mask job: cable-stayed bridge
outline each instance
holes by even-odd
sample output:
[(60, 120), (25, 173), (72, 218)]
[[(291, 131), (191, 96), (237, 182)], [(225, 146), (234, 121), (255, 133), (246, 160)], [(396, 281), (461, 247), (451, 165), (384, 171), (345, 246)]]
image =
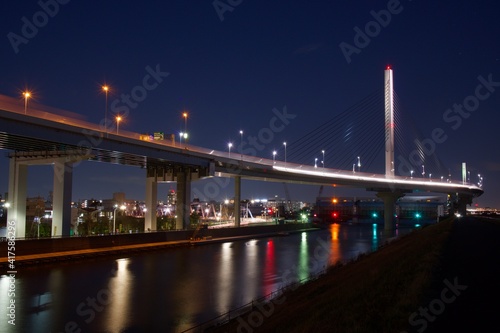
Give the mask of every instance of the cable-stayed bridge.
[[(145, 229), (156, 230), (156, 219), (157, 185), (162, 182), (177, 181), (176, 229), (186, 228), (189, 223), (191, 192), (191, 181), (208, 177), (233, 177), (235, 181), (235, 202), (241, 202), (241, 178), (250, 179), (311, 184), (336, 184), (364, 188), (374, 191), (384, 202), (384, 217), (386, 230), (394, 227), (393, 219), (395, 202), (406, 193), (425, 191), (452, 195), (456, 211), (465, 214), (467, 204), (471, 204), (473, 198), (483, 194), (482, 188), (465, 180), (455, 182), (448, 177), (438, 175), (443, 172), (443, 164), (434, 155), (426, 156), (422, 149), (415, 150), (421, 158), (422, 170), (407, 170), (407, 174), (398, 171), (398, 161), (395, 157), (395, 147), (402, 149), (398, 156), (405, 156), (404, 149), (410, 147), (402, 138), (402, 120), (395, 116), (398, 103), (392, 88), (392, 70), (388, 67), (385, 71), (385, 82), (383, 91), (375, 92), (344, 112), (293, 142), (284, 143), (280, 155), (285, 159), (266, 158), (246, 155), (232, 151), (224, 152), (173, 141), (145, 140), (142, 134), (121, 130), (111, 131), (101, 125), (90, 123), (80, 119), (76, 115), (33, 105), (29, 109), (14, 98), (0, 96), (0, 148), (10, 150), (9, 187), (9, 202), (8, 219), (17, 222), (17, 237), (25, 237), (27, 173), (28, 165), (54, 164), (53, 213), (54, 235), (70, 235), (71, 215), (72, 169), (82, 161), (97, 161), (141, 167), (146, 169), (146, 208)], [(235, 204), (235, 224), (239, 227), (240, 206)], [(373, 166), (386, 164), (379, 172), (368, 172)], [(426, 177), (426, 166), (428, 174), (434, 173), (436, 178)], [(377, 110), (385, 110), (385, 117), (381, 117)]]

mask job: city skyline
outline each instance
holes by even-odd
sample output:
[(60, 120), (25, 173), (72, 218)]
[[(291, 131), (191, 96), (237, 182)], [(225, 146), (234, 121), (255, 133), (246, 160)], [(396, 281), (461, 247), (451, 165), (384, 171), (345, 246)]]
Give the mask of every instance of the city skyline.
[[(395, 74), (395, 86), (401, 110), (413, 116), (414, 126), (422, 132), (424, 138), (432, 139), (436, 130), (441, 129), (447, 140), (434, 140), (431, 147), (454, 171), (454, 178), (459, 179), (461, 162), (466, 162), (473, 176), (480, 173), (484, 178), (485, 194), (473, 201), (481, 206), (499, 207), (500, 158), (494, 149), (500, 135), (496, 129), (500, 117), (496, 111), (500, 101), (499, 47), (494, 41), (500, 30), (488, 13), (499, 6), (494, 1), (431, 4), (406, 1), (382, 1), (371, 4), (289, 3), (266, 3), (265, 10), (258, 4), (244, 2), (218, 7), (216, 1), (198, 5), (175, 1), (166, 4), (155, 0), (137, 7), (130, 2), (88, 5), (54, 0), (38, 3), (9, 3), (2, 6), (12, 14), (0, 24), (6, 38), (0, 47), (5, 57), (0, 94), (16, 97), (23, 103), (22, 91), (30, 90), (30, 101), (80, 114), (93, 123), (102, 123), (106, 113), (123, 116), (118, 129), (144, 133), (189, 133), (189, 143), (223, 151), (232, 143), (231, 152), (239, 152), (238, 146), (245, 142), (248, 151), (252, 142), (279, 112), (294, 115), (282, 129), (273, 133), (273, 139), (253, 148), (257, 156), (284, 160), (283, 142), (292, 142), (382, 87), (384, 66), (392, 64)], [(138, 198), (145, 196), (145, 172), (139, 169), (86, 161), (74, 169), (73, 200), (86, 198), (91, 193), (105, 197), (122, 190)], [(286, 196), (283, 184), (243, 181), (242, 197)], [(50, 167), (30, 168), (28, 194), (46, 195), (52, 186)], [(313, 201), (320, 187), (288, 184), (292, 199)], [(5, 156), (0, 163), (2, 194), (7, 192), (8, 160)], [(230, 196), (234, 189), (230, 180), (220, 182), (218, 196)], [(193, 182), (193, 195), (205, 192), (203, 183)], [(309, 160), (321, 159), (322, 147), (319, 143)], [(159, 185), (159, 197), (176, 185)], [(340, 193), (340, 189), (329, 185), (325, 193)], [(361, 189), (347, 192), (371, 193)], [(294, 145), (287, 146), (289, 157)]]

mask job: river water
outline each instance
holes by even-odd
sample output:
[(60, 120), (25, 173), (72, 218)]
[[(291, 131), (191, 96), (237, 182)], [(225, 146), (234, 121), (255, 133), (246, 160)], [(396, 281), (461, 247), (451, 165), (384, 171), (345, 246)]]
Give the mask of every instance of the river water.
[[(339, 261), (346, 262), (356, 258), (359, 254), (374, 251), (385, 241), (383, 226), (369, 225), (345, 225), (333, 224), (328, 229), (292, 234), (287, 236), (262, 238), (156, 251), (115, 257), (107, 257), (71, 263), (44, 265), (37, 267), (19, 267), (15, 281), (15, 297), (6, 297), (12, 285), (6, 275), (0, 276), (0, 305), (2, 317), (0, 324), (0, 332), (180, 332), (277, 290), (293, 281), (305, 279), (320, 272)], [(10, 298), (15, 300), (15, 326), (8, 323), (8, 309)], [(411, 228), (395, 230), (395, 236), (410, 232)]]

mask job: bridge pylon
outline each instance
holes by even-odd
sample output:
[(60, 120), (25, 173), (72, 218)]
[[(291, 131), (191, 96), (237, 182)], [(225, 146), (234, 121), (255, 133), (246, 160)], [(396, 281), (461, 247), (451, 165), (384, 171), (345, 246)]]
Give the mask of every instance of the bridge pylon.
[(387, 178), (391, 178), (395, 176), (394, 153), (394, 114), (393, 75), (391, 67), (387, 65), (384, 76), (385, 110), (385, 175)]

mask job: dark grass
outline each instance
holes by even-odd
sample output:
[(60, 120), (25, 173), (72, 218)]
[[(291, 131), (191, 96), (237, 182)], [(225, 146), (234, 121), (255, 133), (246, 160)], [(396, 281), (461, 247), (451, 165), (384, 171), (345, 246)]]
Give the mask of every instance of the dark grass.
[[(243, 328), (241, 321), (249, 322), (248, 314), (244, 315), (237, 321), (233, 321), (212, 331), (215, 332), (249, 332), (248, 327), (254, 332), (401, 332), (408, 326), (409, 315), (419, 307), (434, 279), (444, 247), (452, 226), (452, 221), (450, 220), (415, 231), (368, 255), (363, 255), (354, 262), (333, 267), (324, 275), (318, 279), (286, 292), (279, 298), (283, 303), (273, 305), (274, 309), (267, 317), (258, 315), (250, 316), (253, 325)], [(259, 323), (259, 318), (264, 318)]]

